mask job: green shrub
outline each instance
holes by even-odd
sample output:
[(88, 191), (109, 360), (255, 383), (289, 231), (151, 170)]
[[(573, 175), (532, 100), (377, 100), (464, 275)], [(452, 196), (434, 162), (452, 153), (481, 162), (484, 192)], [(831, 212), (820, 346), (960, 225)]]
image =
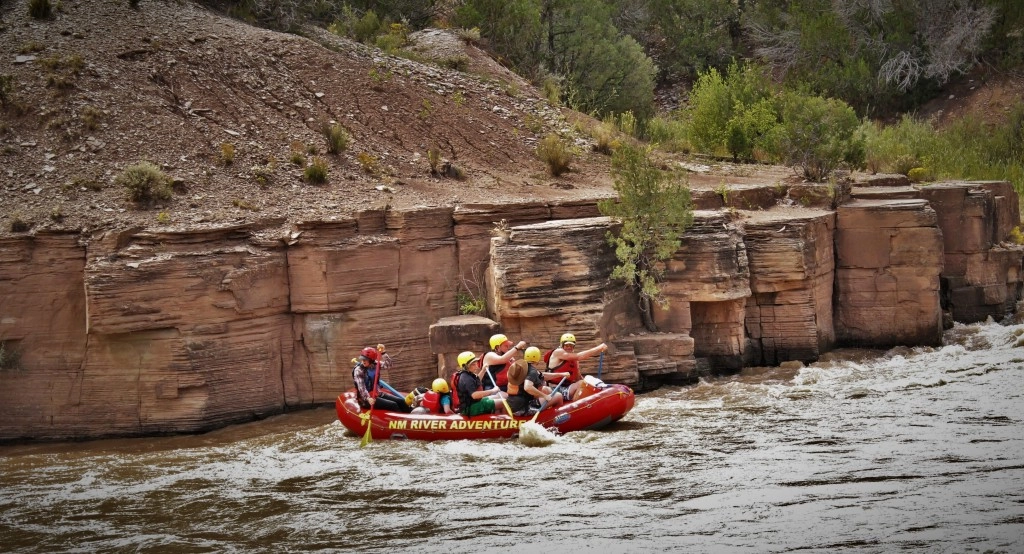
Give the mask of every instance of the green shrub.
[(327, 152), (333, 154), (338, 154), (345, 151), (348, 147), (350, 140), (348, 132), (340, 124), (332, 123), (325, 123), (322, 128), (322, 132), (326, 139), (327, 143)]
[(773, 102), (768, 99), (761, 99), (755, 103), (747, 105), (737, 104), (734, 108), (732, 117), (727, 124), (727, 136), (726, 143), (727, 149), (736, 162), (740, 159), (749, 160), (754, 158), (754, 149), (770, 150), (775, 136), (775, 131), (779, 123)]
[(906, 116), (896, 124), (884, 127), (876, 124), (862, 126), (867, 135), (866, 148), (868, 157), (889, 171), (908, 173), (916, 167), (928, 167), (933, 178), (944, 178), (980, 180), (990, 179), (1011, 181), (1020, 194), (1024, 189), (1024, 104), (1019, 102), (999, 124), (989, 124), (972, 117), (966, 117), (941, 130), (935, 128), (931, 123)]
[(440, 149), (435, 146), (427, 150), (427, 157), (430, 168), (430, 173), (434, 175), (438, 174), (440, 164), (441, 160), (441, 154)]
[(545, 138), (541, 140), (537, 147), (536, 152), (540, 160), (547, 164), (548, 170), (551, 175), (556, 177), (568, 171), (573, 159), (573, 156), (570, 150), (561, 140), (556, 134), (548, 134)]
[(384, 34), (376, 37), (375, 42), (375, 46), (385, 52), (390, 54), (394, 54), (398, 50), (404, 45), (404, 41), (401, 37), (391, 34)]
[(469, 293), (464, 291), (458, 291), (456, 297), (457, 303), (459, 307), (459, 313), (463, 315), (476, 314), (484, 313), (486, 309), (486, 300), (482, 297), (476, 297)]
[(381, 23), (377, 15), (373, 10), (368, 10), (365, 15), (354, 24), (352, 29), (353, 37), (356, 41), (365, 43), (380, 33), (381, 27)]
[(326, 161), (318, 156), (315, 156), (310, 165), (305, 168), (304, 173), (304, 177), (307, 182), (311, 184), (322, 184), (327, 182), (328, 174), (328, 165)]
[(0, 76), (0, 107), (6, 107), (13, 102), (13, 94), (15, 87), (15, 79), (13, 75), (4, 74)]
[(80, 114), (80, 118), (85, 129), (90, 131), (95, 130), (98, 126), (100, 121), (104, 115), (102, 110), (94, 106), (88, 105), (82, 108)]
[(676, 117), (657, 116), (648, 120), (645, 127), (647, 139), (661, 149), (670, 152), (680, 152), (689, 153), (692, 149), (687, 130), (687, 125)]
[(221, 160), (224, 165), (230, 165), (233, 163), (235, 154), (235, 148), (233, 144), (229, 142), (223, 142), (220, 146), (220, 156)]
[(373, 175), (377, 174), (379, 171), (379, 159), (368, 152), (363, 151), (358, 153), (356, 157), (358, 162), (366, 173)]
[(127, 190), (129, 199), (139, 204), (150, 205), (156, 201), (170, 199), (172, 195), (172, 180), (159, 167), (152, 163), (143, 161), (128, 167), (114, 179), (114, 184)]
[(651, 158), (649, 149), (624, 144), (612, 155), (612, 170), (617, 198), (599, 201), (598, 208), (603, 215), (618, 219), (622, 223), (617, 235), (609, 232), (607, 237), (614, 250), (619, 264), (613, 268), (611, 279), (623, 281), (634, 293), (646, 327), (652, 331), (656, 331), (652, 310), (654, 303), (665, 305), (668, 300), (661, 293), (660, 283), (663, 279), (666, 267), (665, 262), (679, 249), (681, 236), (693, 221), (691, 195), (684, 176), (662, 171)]
[(52, 16), (53, 8), (50, 0), (30, 0), (28, 5), (29, 15), (35, 19), (46, 19)]
[(782, 123), (776, 130), (776, 135), (772, 141), (773, 147), (786, 164), (801, 170), (804, 177), (812, 181), (821, 181), (842, 164), (858, 167), (863, 163), (865, 154), (864, 137), (858, 133), (859, 122), (856, 114), (851, 107), (841, 101), (787, 91), (782, 98)]
[(591, 133), (594, 140), (593, 151), (607, 155), (611, 155), (615, 147), (619, 144), (616, 135), (616, 131), (614, 125), (609, 122), (607, 118), (604, 122), (596, 125), (592, 128)]
[(934, 176), (930, 169), (922, 167), (917, 167), (910, 170), (907, 174), (907, 176), (911, 182), (918, 183), (930, 181), (934, 181)]
[(1024, 245), (1024, 232), (1023, 234), (1019, 226), (1015, 226), (1009, 233), (1008, 239), (1015, 244)]

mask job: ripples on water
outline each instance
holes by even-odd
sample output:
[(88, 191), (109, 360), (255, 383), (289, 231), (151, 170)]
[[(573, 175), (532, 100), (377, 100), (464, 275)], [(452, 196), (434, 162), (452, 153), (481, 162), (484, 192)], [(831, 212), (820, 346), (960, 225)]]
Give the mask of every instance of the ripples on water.
[(741, 374), (642, 395), (626, 419), (606, 431), (571, 433), (543, 448), (528, 448), (516, 442), (373, 442), (365, 449), (334, 420), (333, 409), (314, 410), (198, 436), (0, 447), (0, 550), (11, 552), (229, 552), (315, 550), (504, 552), (509, 546), (601, 552), (688, 551), (699, 552), (1024, 552), (1024, 383), (1024, 347), (1015, 346), (1024, 326), (956, 326), (942, 348), (895, 349), (888, 352), (842, 351), (804, 369), (750, 368)]

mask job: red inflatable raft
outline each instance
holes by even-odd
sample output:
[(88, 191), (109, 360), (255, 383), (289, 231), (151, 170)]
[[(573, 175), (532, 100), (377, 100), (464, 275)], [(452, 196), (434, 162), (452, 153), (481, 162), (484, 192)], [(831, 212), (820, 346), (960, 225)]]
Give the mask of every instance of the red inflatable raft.
[[(510, 417), (506, 413), (483, 415), (468, 418), (461, 415), (410, 414), (372, 409), (370, 417), (372, 439), (458, 440), (463, 439), (517, 438), (520, 424), (531, 420), (533, 415)], [(582, 387), (587, 394), (576, 400), (553, 409), (546, 409), (538, 415), (536, 422), (546, 428), (564, 433), (574, 431), (599, 429), (624, 417), (634, 405), (635, 399), (634, 392), (626, 385), (605, 385), (601, 388)], [(356, 399), (355, 390), (337, 396), (336, 407), (339, 420), (347, 429), (360, 436), (366, 433), (366, 417)]]

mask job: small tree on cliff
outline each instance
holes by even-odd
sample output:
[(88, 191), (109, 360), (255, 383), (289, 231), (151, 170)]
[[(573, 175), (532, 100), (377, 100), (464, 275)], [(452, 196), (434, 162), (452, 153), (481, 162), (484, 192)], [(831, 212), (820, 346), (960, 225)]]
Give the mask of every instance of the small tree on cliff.
[(622, 225), (618, 234), (608, 233), (609, 243), (614, 247), (619, 264), (613, 270), (610, 278), (622, 281), (634, 291), (646, 327), (653, 332), (657, 330), (653, 320), (652, 308), (654, 303), (663, 305), (668, 302), (662, 297), (660, 285), (665, 269), (664, 262), (670, 258), (680, 246), (680, 238), (685, 229), (693, 223), (691, 195), (685, 177), (662, 171), (650, 160), (650, 149), (623, 144), (612, 155), (612, 173), (618, 198), (601, 201), (598, 206), (602, 214), (618, 219)]

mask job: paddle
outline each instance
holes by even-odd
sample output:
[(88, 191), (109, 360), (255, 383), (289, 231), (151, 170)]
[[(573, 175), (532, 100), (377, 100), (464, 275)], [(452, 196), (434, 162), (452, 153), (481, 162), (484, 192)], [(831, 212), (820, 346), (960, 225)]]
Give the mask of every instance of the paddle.
[(559, 390), (567, 378), (568, 377), (563, 377), (555, 388), (545, 401), (543, 402), (538, 410), (530, 421), (530, 423), (535, 423), (539, 414), (547, 405), (550, 401), (554, 394), (558, 393)]
[(599, 365), (597, 377), (600, 380), (601, 376), (603, 365), (603, 361), (605, 352), (603, 350), (600, 354), (599, 359)]
[[(502, 396), (502, 403), (505, 407), (506, 411), (510, 417), (514, 418), (514, 415), (506, 399)], [(489, 378), (490, 378), (492, 384), (497, 387), (497, 382), (490, 373), (489, 369), (485, 369)], [(500, 393), (500, 387), (499, 389), (499, 395)]]
[(380, 385), (382, 386), (390, 392), (400, 397), (405, 397), (400, 392), (395, 389), (382, 379), (381, 381), (380, 379)]
[[(372, 416), (373, 404), (371, 404), (366, 416), (367, 429), (365, 434), (360, 443), (360, 448), (364, 447), (372, 441)], [(379, 363), (377, 366), (374, 376), (374, 385), (371, 394), (371, 398), (376, 399), (379, 391), (381, 368)]]

